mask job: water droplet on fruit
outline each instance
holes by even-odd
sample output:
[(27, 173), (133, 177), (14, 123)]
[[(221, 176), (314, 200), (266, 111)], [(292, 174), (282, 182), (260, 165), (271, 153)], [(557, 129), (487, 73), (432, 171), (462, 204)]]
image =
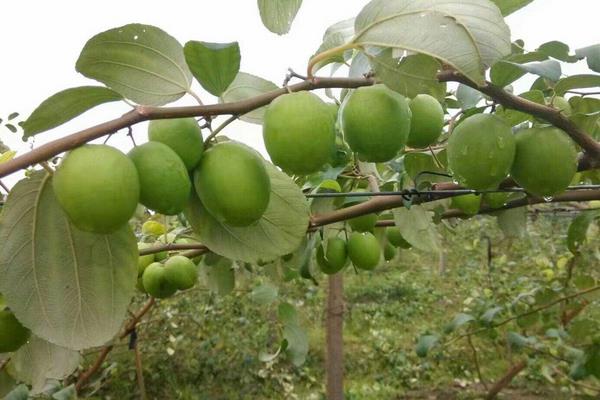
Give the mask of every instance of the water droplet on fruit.
[(465, 156), (468, 154), (468, 146), (466, 146), (462, 149), (461, 153), (464, 157)]
[(505, 147), (504, 138), (502, 137), (498, 137), (497, 140), (497, 144), (500, 149), (503, 149)]
[(553, 201), (553, 197), (551, 196), (544, 196), (543, 199), (545, 202), (551, 202)]

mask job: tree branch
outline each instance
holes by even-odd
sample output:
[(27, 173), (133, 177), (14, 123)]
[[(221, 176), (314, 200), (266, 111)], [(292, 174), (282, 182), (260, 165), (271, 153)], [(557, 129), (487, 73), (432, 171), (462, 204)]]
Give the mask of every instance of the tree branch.
[(507, 386), (508, 386), (515, 376), (519, 374), (527, 365), (527, 361), (523, 360), (511, 367), (501, 379), (496, 382), (488, 392), (485, 398), (487, 400), (491, 400), (495, 399), (498, 393)]
[(172, 107), (162, 107), (140, 106), (118, 118), (69, 135), (50, 142), (22, 155), (4, 163), (0, 164), (0, 178), (40, 162), (47, 160), (64, 152), (106, 135), (147, 120), (202, 116), (206, 117), (220, 115), (241, 115), (266, 105), (276, 98), (290, 91), (294, 92), (327, 88), (353, 88), (372, 85), (376, 81), (372, 79), (360, 78), (328, 78), (314, 77), (314, 78), (248, 99), (236, 102), (198, 106)]
[(593, 138), (571, 121), (557, 109), (549, 106), (539, 104), (512, 94), (499, 87), (487, 82), (483, 85), (479, 85), (469, 79), (465, 76), (458, 72), (453, 70), (444, 70), (438, 74), (437, 78), (441, 82), (449, 82), (451, 81), (461, 83), (485, 94), (504, 107), (524, 112), (544, 120), (566, 132), (584, 151), (590, 155), (595, 166), (600, 165), (600, 143), (596, 142)]

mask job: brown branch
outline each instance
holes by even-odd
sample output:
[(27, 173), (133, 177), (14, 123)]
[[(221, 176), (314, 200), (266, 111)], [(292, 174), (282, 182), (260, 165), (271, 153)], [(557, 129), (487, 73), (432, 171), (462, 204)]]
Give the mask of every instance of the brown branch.
[(472, 351), (473, 355), (474, 362), (479, 380), (486, 390), (488, 390), (487, 384), (486, 383), (483, 378), (480, 366), (477, 349), (476, 348), (473, 343), (470, 335), (467, 337), (467, 341)]
[[(113, 348), (113, 344), (111, 344), (104, 347), (94, 363), (84, 372), (80, 375), (75, 386), (76, 391), (79, 393), (87, 382), (101, 367), (106, 358)], [(117, 337), (122, 340), (134, 331), (138, 323), (148, 311), (152, 308), (155, 303), (155, 298), (150, 298), (140, 310), (132, 318), (128, 323), (122, 333)]]
[(490, 400), (495, 399), (499, 392), (503, 389), (510, 384), (510, 383), (527, 365), (527, 361), (523, 360), (516, 364), (511, 367), (501, 379), (496, 382), (488, 392), (485, 398), (486, 400)]
[(1, 361), (0, 362), (0, 371), (1, 371), (7, 366), (11, 359), (10, 357), (9, 357)]
[(208, 251), (208, 248), (204, 245), (197, 243), (171, 243), (169, 244), (159, 245), (146, 248), (139, 251), (140, 256), (158, 253), (165, 251), (190, 250), (199, 250)]
[(140, 396), (140, 400), (147, 400), (147, 396), (144, 379), (143, 373), (143, 369), (141, 356), (141, 352), (139, 348), (139, 344), (137, 340), (134, 346), (135, 360), (136, 370), (136, 374)]
[(242, 115), (253, 110), (269, 104), (274, 99), (284, 94), (288, 93), (288, 89), (294, 92), (327, 88), (354, 88), (373, 84), (375, 80), (363, 78), (316, 78), (273, 91), (248, 99), (236, 102), (198, 106), (172, 107), (162, 107), (140, 106), (118, 118), (69, 135), (50, 142), (22, 155), (4, 163), (0, 164), (0, 178), (37, 163), (47, 160), (64, 152), (106, 135), (147, 120), (189, 117), (225, 115)]
[(544, 120), (566, 132), (582, 149), (592, 157), (592, 160), (596, 166), (600, 165), (600, 143), (596, 142), (593, 138), (571, 121), (557, 109), (552, 107), (536, 103), (510, 93), (499, 87), (487, 82), (481, 86), (477, 84), (458, 72), (453, 70), (446, 70), (439, 73), (437, 77), (440, 82), (449, 82), (451, 81), (461, 83), (491, 97), (493, 100), (507, 108), (525, 112), (536, 117)]

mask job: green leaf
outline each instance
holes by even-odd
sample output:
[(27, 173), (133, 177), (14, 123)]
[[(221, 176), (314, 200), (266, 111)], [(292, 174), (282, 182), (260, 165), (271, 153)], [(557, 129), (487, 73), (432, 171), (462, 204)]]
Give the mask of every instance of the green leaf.
[(0, 153), (0, 164), (1, 164), (8, 161), (13, 159), (16, 156), (17, 152), (15, 151), (4, 151), (6, 152)]
[(221, 296), (225, 296), (233, 291), (235, 287), (235, 272), (233, 269), (233, 265), (232, 261), (225, 258), (223, 258), (215, 265), (211, 265), (209, 266), (205, 265), (202, 271), (204, 280), (208, 288), (213, 292)]
[(482, 93), (468, 86), (463, 84), (459, 84), (457, 89), (456, 94), (457, 99), (461, 106), (462, 110), (466, 110), (471, 109), (476, 107), (477, 105), (484, 97)]
[(491, 0), (496, 4), (500, 10), (503, 16), (509, 15), (533, 2), (535, 0)]
[(23, 124), (24, 134), (25, 139), (38, 133), (52, 129), (65, 123), (85, 112), (101, 104), (122, 100), (122, 96), (113, 90), (104, 87), (92, 86), (83, 86), (64, 90), (53, 95), (40, 104)]
[[(434, 183), (451, 181), (451, 178), (437, 175), (424, 173), (425, 171), (430, 172), (447, 173), (444, 169), (439, 167), (433, 157), (429, 153), (414, 152), (412, 153), (408, 153), (404, 155), (403, 160), (404, 169), (410, 178), (418, 183), (420, 188), (422, 183)], [(443, 160), (439, 160), (442, 164)]]
[(278, 310), (278, 317), (282, 324), (287, 325), (299, 325), (299, 316), (297, 311), (295, 307), (287, 302), (279, 303)]
[(29, 398), (29, 391), (28, 387), (24, 384), (21, 384), (15, 388), (2, 399), (5, 400), (28, 400)]
[(309, 220), (308, 204), (302, 192), (288, 176), (281, 172), (270, 163), (264, 162), (271, 179), (271, 197), (269, 205), (262, 218), (255, 224), (248, 227), (233, 227), (225, 225), (219, 222), (206, 211), (197, 197), (193, 195), (185, 212), (188, 220), (200, 239), (211, 251), (231, 259), (254, 263), (260, 260), (265, 261), (272, 260), (295, 251), (301, 243), (305, 235)]
[(391, 47), (426, 54), (442, 60), (452, 66), (477, 83), (484, 84), (484, 70), (511, 52), (510, 32), (497, 7), (490, 0), (449, 0), (441, 2), (434, 2), (427, 0), (372, 0), (360, 13), (356, 18), (354, 43), (363, 46)]
[(277, 299), (278, 295), (278, 288), (270, 284), (266, 283), (261, 285), (257, 287), (251, 292), (250, 296), (253, 301), (261, 305), (267, 305), (273, 303)]
[(447, 325), (445, 329), (445, 333), (450, 333), (458, 329), (466, 324), (475, 320), (475, 319), (472, 315), (463, 313), (458, 313), (455, 317), (451, 323)]
[(593, 375), (600, 380), (600, 345), (595, 344), (586, 349), (585, 355), (585, 360), (584, 367), (586, 372)]
[(505, 62), (525, 71), (532, 74), (540, 76), (555, 82), (559, 80), (562, 72), (561, 65), (558, 61), (554, 60), (544, 60), (546, 61), (526, 63), (524, 64), (507, 61)]
[[(5, 396), (16, 386), (16, 382), (6, 371), (6, 367), (0, 371), (0, 398), (5, 399)], [(0, 355), (0, 362), (5, 361)]]
[(526, 234), (527, 220), (527, 207), (520, 207), (511, 209), (499, 211), (495, 213), (497, 217), (497, 221), (500, 228), (505, 236), (511, 238), (521, 238)]
[(238, 42), (228, 43), (213, 43), (197, 41), (188, 41), (184, 47), (184, 53), (187, 64), (195, 78), (197, 79), (204, 89), (216, 96), (220, 96), (229, 86), (233, 81), (239, 72), (241, 56)]
[(591, 341), (598, 331), (599, 326), (597, 321), (593, 319), (587, 318), (582, 319), (578, 318), (571, 322), (568, 329), (569, 335), (578, 343), (583, 343)]
[(430, 350), (438, 343), (439, 339), (438, 335), (423, 335), (419, 337), (419, 338), (415, 348), (416, 355), (422, 358), (426, 357)]
[(31, 394), (38, 394), (42, 392), (47, 379), (54, 379), (61, 380), (65, 378), (75, 371), (79, 365), (80, 357), (79, 352), (63, 347), (57, 346), (35, 336), (32, 336), (28, 343), (21, 348), (11, 356), (11, 365), (14, 371), (14, 377), (18, 380), (26, 383), (32, 386)]
[(529, 347), (534, 345), (538, 342), (535, 337), (527, 337), (513, 331), (507, 332), (507, 341), (510, 346), (515, 349), (520, 349), (525, 347)]
[[(354, 27), (355, 19), (351, 18), (336, 23), (328, 27), (323, 37), (322, 42), (316, 53), (317, 54), (322, 53), (328, 50), (345, 45), (351, 40), (354, 34)], [(347, 50), (339, 54), (334, 54), (316, 64), (314, 68), (314, 72), (331, 63), (343, 63), (349, 60), (352, 56), (352, 50)]]
[(485, 311), (480, 318), (481, 321), (486, 325), (492, 325), (493, 322), (497, 315), (503, 311), (503, 307), (497, 306), (496, 306)]
[(593, 211), (587, 211), (581, 212), (578, 216), (574, 218), (569, 226), (567, 236), (567, 244), (570, 251), (574, 254), (578, 254), (581, 247), (587, 240), (587, 234), (590, 224), (596, 219), (600, 219), (600, 210)]
[(403, 238), (413, 246), (418, 249), (428, 252), (435, 253), (439, 252), (440, 248), (438, 234), (437, 230), (432, 220), (433, 213), (428, 211), (420, 205), (415, 205), (407, 209), (405, 207), (393, 210), (394, 220), (396, 225), (399, 229)]
[(573, 75), (559, 80), (554, 89), (557, 95), (561, 96), (565, 94), (569, 90), (585, 88), (600, 87), (600, 75), (586, 74), (580, 75)]
[(586, 58), (587, 65), (592, 71), (596, 72), (600, 72), (600, 44), (598, 44), (575, 50), (575, 53), (578, 58)]
[(374, 57), (370, 57), (370, 62), (376, 76), (387, 86), (391, 89), (407, 97), (412, 98), (419, 94), (428, 94), (435, 97), (439, 100), (443, 100), (446, 93), (446, 84), (438, 81), (436, 76), (441, 68), (440, 63), (432, 57), (422, 54), (407, 56), (400, 60), (393, 58), (393, 49), (386, 49)]
[(74, 383), (73, 385), (68, 386), (53, 394), (52, 398), (56, 400), (76, 400), (77, 398), (77, 394)]
[[(506, 109), (502, 106), (499, 106), (496, 111), (496, 115), (504, 119), (509, 125), (514, 126), (518, 125), (526, 121), (533, 121), (534, 117), (529, 114), (511, 109)], [(521, 94), (520, 93), (519, 97), (532, 101), (538, 104), (545, 104), (545, 100), (544, 93), (538, 90), (532, 90)]]
[(568, 53), (570, 53), (570, 49), (568, 45), (562, 42), (558, 41), (550, 41), (539, 46), (536, 51), (561, 61), (572, 63), (577, 61), (577, 57), (572, 56)]
[(118, 332), (126, 315), (126, 311), (134, 292), (137, 279), (137, 263), (138, 253), (136, 239), (128, 225), (109, 235), (96, 234), (80, 231), (71, 224), (54, 196), (50, 177), (44, 172), (38, 171), (15, 185), (4, 206), (0, 223), (0, 241), (3, 245), (0, 249), (0, 291), (17, 318), (37, 336), (57, 345), (77, 350), (104, 344)]
[(286, 351), (294, 365), (297, 366), (304, 364), (309, 349), (308, 342), (308, 336), (305, 330), (298, 325), (292, 325), (285, 325), (283, 331), (283, 335), (288, 344)]
[(261, 19), (265, 27), (270, 31), (279, 35), (282, 35), (288, 33), (291, 27), (293, 21), (302, 4), (302, 0), (258, 0), (258, 5)]
[(19, 113), (18, 112), (14, 112), (10, 114), (8, 114), (10, 115), (6, 118), (10, 121), (18, 117), (19, 115)]
[(179, 99), (189, 90), (193, 78), (186, 64), (182, 46), (178, 41), (157, 27), (139, 24), (130, 24), (100, 33), (89, 40), (84, 47), (76, 64), (77, 71), (90, 78), (101, 82), (127, 98), (139, 104), (150, 105), (163, 105)]
[(491, 82), (500, 87), (504, 87), (509, 85), (526, 74), (526, 71), (516, 66), (515, 63), (520, 64), (538, 61), (543, 61), (548, 58), (545, 54), (538, 52), (533, 52), (529, 53), (512, 55), (500, 61), (493, 65), (490, 71)]
[[(240, 101), (279, 89), (276, 84), (256, 76), (247, 73), (239, 72), (234, 80), (224, 93), (223, 92), (220, 98), (220, 103), (227, 103)], [(246, 122), (258, 124), (262, 124), (263, 117), (266, 107), (261, 107), (241, 116), (240, 119)]]

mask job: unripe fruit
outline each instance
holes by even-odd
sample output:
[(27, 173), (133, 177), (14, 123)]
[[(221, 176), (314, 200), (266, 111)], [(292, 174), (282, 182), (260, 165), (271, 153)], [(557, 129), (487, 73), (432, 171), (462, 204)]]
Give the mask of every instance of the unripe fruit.
[(345, 240), (338, 238), (329, 238), (327, 244), (327, 248), (326, 252), (321, 244), (317, 249), (317, 262), (322, 272), (329, 275), (337, 273), (347, 265), (348, 258), (347, 255), (347, 246)]
[(179, 156), (168, 146), (159, 142), (148, 142), (142, 145), (135, 147), (130, 151), (129, 156), (136, 166), (140, 182), (140, 202), (148, 208), (165, 215), (174, 215), (181, 212), (188, 201), (191, 189), (191, 182), (185, 165)]
[(519, 131), (516, 136), (517, 150), (511, 173), (513, 179), (529, 193), (539, 196), (549, 197), (564, 191), (568, 187), (577, 171), (577, 150), (573, 142), (562, 130), (552, 127), (534, 128)]
[(488, 114), (478, 114), (469, 117), (454, 129), (448, 142), (447, 149), (448, 162), (455, 178), (461, 183), (470, 188), (479, 190), (496, 188), (502, 180), (506, 178), (512, 165), (515, 153), (515, 140), (510, 126), (497, 116)]
[(166, 279), (166, 271), (162, 264), (156, 262), (149, 265), (144, 272), (142, 278), (143, 286), (147, 293), (156, 298), (166, 298), (171, 296), (177, 291), (177, 287)]
[(507, 202), (511, 194), (510, 192), (492, 192), (483, 194), (483, 200), (489, 207), (494, 209), (503, 207)]
[(401, 95), (382, 85), (368, 87), (361, 87), (352, 92), (342, 108), (342, 128), (346, 140), (352, 150), (358, 154), (359, 158), (371, 162), (386, 162), (396, 157), (398, 153), (404, 146), (407, 140), (410, 129), (411, 111), (405, 98)]
[(432, 96), (425, 94), (420, 94), (410, 101), (409, 106), (412, 114), (410, 131), (407, 142), (408, 146), (416, 148), (423, 148), (431, 145), (435, 143), (441, 134), (444, 123), (444, 112), (440, 103)]
[(148, 129), (148, 137), (150, 141), (161, 142), (174, 150), (184, 163), (187, 170), (191, 170), (195, 168), (199, 162), (202, 156), (204, 148), (203, 140), (200, 128), (197, 122), (194, 118), (182, 118), (178, 119), (174, 119), (154, 120), (150, 121)]
[(145, 235), (159, 236), (164, 234), (166, 232), (166, 228), (165, 225), (157, 221), (151, 220), (147, 220), (149, 221), (144, 222), (142, 226), (142, 233)]
[(389, 243), (386, 243), (385, 247), (384, 248), (384, 258), (386, 261), (390, 261), (391, 260), (396, 256), (397, 252), (396, 248)]
[(0, 353), (6, 353), (13, 352), (17, 350), (26, 343), (30, 336), (30, 331), (21, 324), (16, 318), (13, 313), (7, 310), (2, 310), (0, 313)]
[(381, 249), (379, 243), (373, 234), (369, 233), (363, 233), (353, 232), (350, 236), (348, 243), (348, 253), (351, 261), (357, 268), (367, 270), (373, 270), (379, 263), (381, 256)]
[(53, 188), (58, 201), (74, 225), (84, 231), (99, 233), (112, 233), (127, 223), (136, 210), (140, 191), (138, 174), (134, 164), (129, 158), (115, 148), (105, 145), (84, 145), (68, 153), (53, 175)]
[(386, 229), (386, 235), (388, 242), (394, 246), (399, 247), (404, 249), (408, 249), (413, 246), (405, 240), (402, 236), (399, 228), (395, 227), (390, 227)]
[(353, 231), (362, 232), (372, 232), (377, 222), (378, 218), (377, 214), (371, 213), (372, 214), (367, 214), (357, 217), (348, 220), (348, 222)]
[(214, 145), (206, 151), (199, 165), (194, 174), (194, 183), (196, 191), (204, 207), (219, 221), (232, 226), (248, 226), (259, 220), (267, 209), (270, 198), (270, 179), (262, 159), (256, 151), (244, 145), (233, 142), (225, 142)]
[[(138, 276), (142, 276), (144, 271), (147, 267), (149, 265), (155, 261), (155, 255), (153, 254), (149, 254), (147, 255), (139, 256), (138, 261)], [(146, 249), (152, 247), (152, 245), (148, 243), (138, 243), (138, 250), (141, 250)]]
[(335, 121), (332, 117), (332, 106), (328, 105), (317, 96), (309, 92), (300, 92), (283, 95), (277, 98), (270, 104), (265, 113), (263, 124), (263, 137), (266, 149), (273, 163), (286, 172), (297, 175), (306, 175), (316, 172), (329, 162), (335, 144)]
[(476, 215), (479, 211), (481, 203), (481, 196), (477, 194), (467, 194), (453, 197), (452, 196), (451, 203), (451, 208), (455, 208), (461, 210), (467, 215)]
[(173, 256), (167, 260), (164, 267), (165, 269), (165, 276), (167, 280), (179, 290), (185, 290), (194, 286), (198, 279), (198, 275), (197, 268), (193, 261), (183, 256)]

